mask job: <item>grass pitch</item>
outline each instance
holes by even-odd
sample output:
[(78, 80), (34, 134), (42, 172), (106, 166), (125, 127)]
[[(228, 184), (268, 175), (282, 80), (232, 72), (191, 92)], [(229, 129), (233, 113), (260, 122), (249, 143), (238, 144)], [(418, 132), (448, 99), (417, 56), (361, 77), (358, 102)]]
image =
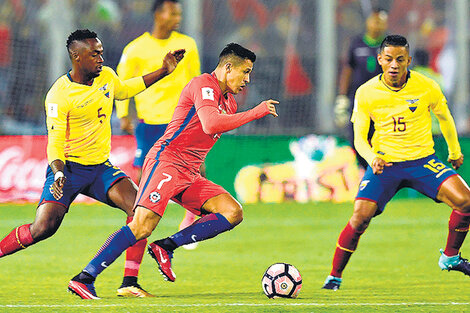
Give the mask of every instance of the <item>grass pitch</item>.
[[(165, 282), (157, 270), (153, 260), (146, 254), (141, 268), (139, 283), (158, 297), (143, 299), (118, 298), (114, 295), (122, 280), (124, 255), (98, 277), (96, 286), (100, 301), (85, 301), (66, 292), (68, 281), (83, 268), (108, 236), (124, 223), (124, 213), (103, 205), (73, 205), (58, 232), (51, 238), (16, 254), (0, 259), (0, 312), (321, 312), (464, 312), (470, 309), (469, 289), (470, 279), (460, 273), (440, 271), (438, 266), (439, 248), (444, 247), (450, 210), (443, 204), (439, 205), (427, 199), (392, 201), (381, 216), (374, 219), (361, 241), (344, 274), (342, 288), (335, 292), (320, 289), (329, 272), (337, 237), (352, 213), (352, 204), (319, 203), (315, 204), (271, 204), (245, 205), (244, 222), (233, 230), (203, 243), (194, 251), (177, 250), (173, 262), (177, 278), (176, 283)], [(274, 262), (289, 262), (299, 269), (303, 278), (303, 286), (298, 299), (267, 299), (262, 292), (260, 280), (266, 268)], [(0, 237), (5, 236), (13, 227), (33, 221), (36, 205), (0, 204)], [(170, 204), (163, 219), (149, 240), (154, 240), (174, 233), (183, 215), (183, 208)], [(464, 244), (463, 255), (468, 257), (470, 253)]]

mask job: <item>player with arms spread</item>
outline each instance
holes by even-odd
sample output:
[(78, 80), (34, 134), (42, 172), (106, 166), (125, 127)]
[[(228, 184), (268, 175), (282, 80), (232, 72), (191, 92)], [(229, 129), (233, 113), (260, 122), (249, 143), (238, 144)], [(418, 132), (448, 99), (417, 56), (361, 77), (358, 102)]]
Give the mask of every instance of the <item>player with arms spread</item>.
[[(438, 119), (442, 133), (449, 147), (449, 161), (454, 169), (458, 169), (463, 163), (463, 156), (460, 149), (455, 124), (447, 105), (447, 101), (436, 82), (417, 72), (408, 70), (411, 60), (409, 53), (409, 45), (406, 39), (399, 35), (390, 35), (383, 40), (378, 57), (383, 73), (373, 78), (361, 86), (356, 93), (354, 109), (351, 120), (354, 124), (355, 143), (358, 151), (369, 165), (360, 184), (354, 204), (354, 212), (348, 223), (339, 236), (333, 260), (332, 270), (323, 287), (325, 289), (338, 290), (342, 281), (342, 273), (351, 255), (356, 249), (359, 240), (373, 217), (382, 213), (385, 206), (400, 188), (411, 187), (437, 202), (443, 202), (452, 208), (448, 226), (448, 236), (445, 249), (441, 250), (441, 254), (438, 264), (442, 270), (460, 271), (470, 276), (470, 264), (460, 256), (459, 251), (469, 229), (470, 217), (470, 190), (462, 178), (435, 156), (431, 128), (431, 109)], [(370, 118), (375, 122), (375, 132), (372, 139), (372, 146), (368, 145), (367, 137)]]
[[(67, 39), (67, 47), (72, 64), (72, 70), (58, 79), (48, 92), (45, 102), (48, 135), (47, 156), (49, 164), (46, 175), (46, 179), (34, 222), (16, 228), (0, 242), (0, 257), (14, 253), (51, 236), (57, 231), (70, 205), (79, 193), (89, 196), (99, 201), (122, 210), (130, 217), (134, 216), (133, 206), (137, 192), (137, 187), (124, 172), (111, 164), (108, 160), (111, 148), (111, 127), (110, 120), (114, 99), (124, 99), (135, 95), (172, 72), (183, 57), (184, 49), (165, 55), (162, 68), (146, 75), (122, 81), (112, 69), (103, 65), (103, 46), (95, 33), (86, 29), (73, 32)], [(126, 260), (139, 266), (146, 246), (146, 240), (142, 240), (132, 247), (134, 258)], [(134, 285), (135, 296), (143, 296), (147, 294), (137, 283), (137, 278)]]
[(133, 221), (110, 236), (97, 254), (83, 270), (70, 281), (68, 288), (85, 299), (97, 299), (94, 283), (97, 276), (109, 265), (126, 249), (137, 241), (149, 237), (162, 217), (170, 199), (178, 203), (188, 210), (202, 217), (193, 224), (171, 236), (154, 242), (149, 245), (149, 252), (156, 261), (162, 273), (167, 280), (174, 281), (176, 277), (171, 267), (171, 258), (175, 249), (183, 245), (212, 238), (223, 232), (230, 230), (241, 222), (243, 218), (242, 206), (226, 190), (201, 176), (199, 169), (207, 154), (223, 133), (270, 114), (277, 116), (275, 105), (279, 102), (272, 100), (263, 101), (253, 109), (236, 114), (237, 105), (232, 95), (240, 92), (249, 82), (256, 56), (253, 52), (235, 43), (230, 43), (221, 51), (217, 68), (210, 74), (206, 73), (191, 80), (184, 88), (172, 119), (162, 138), (157, 141), (148, 154), (144, 163), (143, 172), (135, 205), (135, 216)]

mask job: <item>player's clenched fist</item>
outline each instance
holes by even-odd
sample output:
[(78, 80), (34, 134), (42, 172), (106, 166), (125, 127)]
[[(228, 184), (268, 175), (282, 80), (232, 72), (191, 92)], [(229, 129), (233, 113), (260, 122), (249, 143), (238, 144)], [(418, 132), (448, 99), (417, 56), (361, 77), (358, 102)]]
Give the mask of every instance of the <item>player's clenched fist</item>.
[(278, 104), (279, 104), (279, 102), (275, 100), (270, 99), (265, 101), (264, 101), (259, 105), (263, 105), (264, 104), (269, 112), (269, 114), (271, 114), (276, 117), (278, 116), (275, 105)]
[(448, 162), (451, 163), (452, 167), (456, 170), (459, 169), (462, 164), (463, 164), (464, 158), (463, 153), (460, 158), (453, 160), (449, 158), (448, 157)]

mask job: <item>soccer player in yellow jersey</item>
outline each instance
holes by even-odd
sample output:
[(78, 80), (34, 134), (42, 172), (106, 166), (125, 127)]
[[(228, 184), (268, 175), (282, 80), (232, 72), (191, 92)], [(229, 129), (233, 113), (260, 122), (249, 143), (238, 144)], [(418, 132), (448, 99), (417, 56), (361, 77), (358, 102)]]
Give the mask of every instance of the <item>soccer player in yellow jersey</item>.
[[(171, 76), (163, 79), (146, 90), (134, 97), (138, 121), (135, 131), (131, 120), (128, 115), (129, 100), (116, 101), (116, 112), (121, 121), (121, 128), (128, 133), (135, 134), (137, 145), (134, 161), (134, 166), (139, 168), (139, 179), (145, 157), (152, 146), (163, 134), (171, 119), (183, 88), (192, 78), (201, 74), (199, 57), (197, 47), (194, 39), (177, 31), (181, 21), (182, 9), (178, 0), (155, 0), (152, 7), (154, 14), (154, 24), (151, 33), (146, 32), (131, 42), (124, 48), (121, 59), (117, 68), (117, 73), (121, 79), (127, 79), (138, 76), (144, 75), (160, 67), (162, 58), (168, 51), (184, 48), (186, 52), (184, 58)], [(180, 225), (181, 230), (195, 221), (195, 215), (187, 210), (185, 216)], [(134, 269), (125, 266), (125, 276), (134, 276)], [(196, 247), (197, 242), (183, 247), (191, 249)]]
[[(408, 69), (411, 61), (407, 39), (399, 35), (386, 36), (381, 45), (378, 60), (384, 72), (359, 87), (356, 93), (354, 108), (351, 120), (354, 124), (354, 138), (357, 150), (369, 165), (359, 186), (359, 190), (354, 203), (354, 213), (339, 237), (333, 259), (332, 269), (324, 284), (323, 289), (338, 290), (342, 281), (342, 273), (360, 238), (368, 226), (372, 218), (382, 213), (385, 206), (398, 190), (404, 187), (413, 188), (437, 202), (445, 202), (452, 210), (449, 221), (446, 248), (442, 250), (438, 264), (442, 270), (458, 271), (470, 276), (470, 263), (461, 257), (459, 251), (469, 229), (470, 217), (470, 190), (460, 175), (455, 172), (463, 163), (464, 159), (460, 149), (456, 128), (445, 98), (436, 82), (417, 72)], [(439, 122), (442, 133), (448, 145), (449, 156), (448, 161), (454, 169), (447, 166), (434, 155), (430, 110), (434, 113)], [(375, 122), (375, 132), (370, 146), (367, 139), (370, 118)]]
[[(48, 135), (47, 156), (49, 165), (47, 169), (46, 179), (34, 222), (17, 227), (0, 242), (0, 257), (14, 253), (51, 236), (57, 231), (71, 203), (80, 193), (122, 210), (128, 215), (128, 223), (132, 220), (134, 203), (137, 192), (137, 188), (130, 178), (117, 167), (113, 166), (108, 160), (111, 147), (111, 129), (110, 120), (114, 99), (124, 99), (135, 95), (172, 72), (183, 57), (184, 50), (169, 51), (164, 57), (162, 67), (146, 75), (122, 81), (112, 69), (103, 65), (103, 45), (94, 32), (87, 30), (77, 30), (67, 38), (67, 47), (72, 64), (72, 70), (59, 78), (53, 85), (46, 96), (45, 104)], [(129, 249), (135, 249), (134, 259), (126, 259), (138, 269), (147, 241), (141, 241)], [(132, 290), (134, 296), (144, 297), (151, 296), (138, 285), (136, 279)]]

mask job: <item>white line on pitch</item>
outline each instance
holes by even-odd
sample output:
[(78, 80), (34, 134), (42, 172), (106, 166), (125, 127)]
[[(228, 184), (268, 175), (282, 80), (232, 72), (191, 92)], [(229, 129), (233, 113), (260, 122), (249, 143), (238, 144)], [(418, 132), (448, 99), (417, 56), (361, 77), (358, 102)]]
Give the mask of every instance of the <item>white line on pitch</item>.
[[(146, 304), (140, 303), (133, 303), (132, 306), (141, 307), (212, 307), (219, 306), (217, 307), (232, 306), (251, 306), (255, 307), (272, 306), (315, 306), (319, 307), (340, 306), (348, 307), (349, 306), (451, 306), (470, 305), (468, 302), (400, 302), (398, 303), (225, 303), (203, 304), (172, 304), (150, 303)], [(42, 307), (46, 308), (77, 307), (128, 307), (131, 303), (126, 303), (124, 304), (77, 304), (49, 305), (45, 304), (31, 305), (20, 305), (12, 304), (0, 305), (0, 308), (31, 308)]]

